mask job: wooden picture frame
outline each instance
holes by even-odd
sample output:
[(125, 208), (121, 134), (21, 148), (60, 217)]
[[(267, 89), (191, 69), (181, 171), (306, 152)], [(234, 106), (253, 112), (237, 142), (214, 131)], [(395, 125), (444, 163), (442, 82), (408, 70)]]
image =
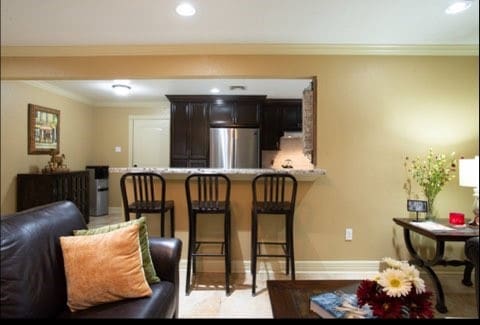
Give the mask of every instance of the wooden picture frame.
[(59, 145), (60, 141), (60, 111), (55, 109), (43, 107), (38, 105), (28, 104), (28, 154), (51, 154), (53, 149), (57, 154), (60, 149)]

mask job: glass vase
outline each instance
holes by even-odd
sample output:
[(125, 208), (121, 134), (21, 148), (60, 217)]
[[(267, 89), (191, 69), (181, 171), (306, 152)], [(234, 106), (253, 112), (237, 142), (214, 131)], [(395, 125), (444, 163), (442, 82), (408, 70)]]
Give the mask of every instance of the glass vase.
[(427, 206), (426, 220), (435, 220), (437, 217), (437, 213), (436, 208), (434, 203), (435, 201), (435, 197), (427, 197), (428, 207)]

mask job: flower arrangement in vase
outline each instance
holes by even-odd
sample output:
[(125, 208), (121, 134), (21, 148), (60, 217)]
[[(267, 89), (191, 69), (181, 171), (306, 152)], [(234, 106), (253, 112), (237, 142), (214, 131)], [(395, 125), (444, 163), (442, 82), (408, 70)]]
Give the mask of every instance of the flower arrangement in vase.
[(448, 158), (445, 154), (437, 154), (433, 152), (433, 149), (430, 149), (428, 155), (424, 158), (418, 157), (411, 159), (407, 156), (405, 159), (405, 167), (407, 171), (419, 185), (422, 189), (428, 203), (427, 219), (435, 219), (434, 204), (436, 196), (440, 192), (444, 185), (455, 177), (456, 163), (455, 152), (452, 152)]
[(431, 299), (433, 294), (426, 289), (424, 281), (419, 277), (419, 272), (414, 266), (402, 261), (398, 261), (391, 258), (384, 258), (383, 262), (387, 265), (386, 269), (379, 273), (371, 280), (362, 280), (356, 292), (359, 306), (368, 305), (376, 318), (433, 318), (433, 311)]

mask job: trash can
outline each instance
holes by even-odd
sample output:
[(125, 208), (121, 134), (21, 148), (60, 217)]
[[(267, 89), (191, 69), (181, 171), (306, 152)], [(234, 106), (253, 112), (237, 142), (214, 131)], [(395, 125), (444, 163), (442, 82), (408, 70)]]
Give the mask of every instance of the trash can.
[(91, 216), (100, 216), (108, 214), (108, 178), (109, 174), (108, 170), (109, 166), (86, 166), (86, 170), (89, 171), (89, 199), (90, 203), (89, 212)]

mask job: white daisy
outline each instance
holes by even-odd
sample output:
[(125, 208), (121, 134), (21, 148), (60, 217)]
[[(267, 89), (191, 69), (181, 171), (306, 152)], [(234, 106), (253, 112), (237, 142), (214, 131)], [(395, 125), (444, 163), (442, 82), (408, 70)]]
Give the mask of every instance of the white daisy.
[(415, 288), (417, 294), (423, 293), (426, 289), (424, 281), (420, 278), (420, 274), (418, 270), (412, 265), (408, 265), (403, 266), (401, 270), (403, 271), (407, 280), (411, 282)]
[(382, 289), (389, 297), (399, 297), (408, 295), (408, 294), (412, 288), (411, 282), (406, 278), (404, 273), (400, 270), (392, 269), (386, 269), (381, 275), (381, 279), (377, 282), (384, 288)]
[(383, 262), (387, 264), (389, 267), (393, 268), (398, 269), (402, 267), (402, 262), (396, 260), (389, 257), (385, 257), (384, 259), (383, 257)]

